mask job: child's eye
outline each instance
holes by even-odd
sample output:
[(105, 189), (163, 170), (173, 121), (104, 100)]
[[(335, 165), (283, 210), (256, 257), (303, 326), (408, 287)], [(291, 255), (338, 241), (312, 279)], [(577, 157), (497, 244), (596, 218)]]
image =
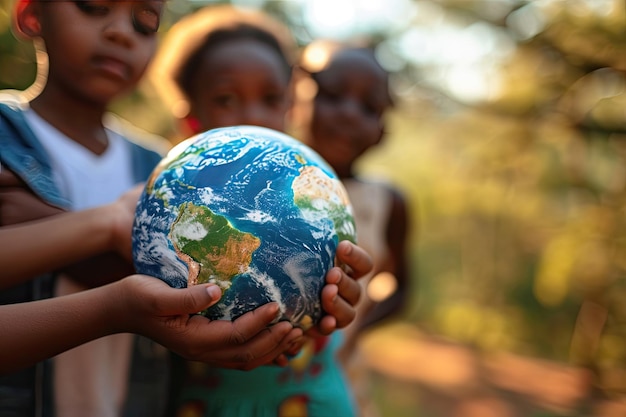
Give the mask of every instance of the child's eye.
[(106, 5), (98, 2), (86, 0), (74, 0), (75, 5), (84, 13), (89, 15), (98, 16), (106, 15), (110, 9)]
[(272, 107), (276, 107), (281, 105), (283, 100), (283, 95), (279, 94), (270, 94), (265, 96), (264, 101), (268, 106)]
[(238, 100), (237, 99), (236, 95), (232, 94), (221, 94), (223, 95), (218, 95), (214, 97), (214, 101), (218, 106), (225, 107), (232, 107), (236, 105)]
[(371, 115), (375, 115), (379, 114), (379, 110), (378, 106), (373, 105), (368, 103), (362, 103), (362, 106), (361, 106), (364, 112), (365, 113)]
[(318, 94), (332, 101), (336, 101), (339, 99), (340, 95), (338, 92), (332, 89), (327, 88), (320, 86), (319, 87)]
[(139, 33), (147, 35), (155, 33), (158, 31), (160, 24), (160, 20), (161, 14), (160, 9), (158, 10), (149, 6), (140, 3), (133, 8), (132, 15), (133, 23), (134, 27)]
[[(135, 3), (132, 9), (131, 16), (134, 28), (139, 33), (148, 35), (157, 32), (159, 28), (162, 6), (162, 1), (154, 2), (141, 2)], [(106, 16), (110, 11), (110, 1), (78, 0), (73, 0), (77, 7), (84, 13), (91, 16)]]

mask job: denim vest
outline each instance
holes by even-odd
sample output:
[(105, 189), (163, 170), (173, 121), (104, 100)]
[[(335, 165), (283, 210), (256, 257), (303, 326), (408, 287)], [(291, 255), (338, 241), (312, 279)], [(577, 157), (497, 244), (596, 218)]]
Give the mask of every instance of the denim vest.
[[(27, 183), (34, 193), (49, 203), (64, 209), (69, 209), (70, 202), (61, 196), (54, 182), (50, 162), (43, 147), (27, 124), (23, 114), (25, 105), (17, 100), (0, 102), (0, 163), (5, 166)], [(133, 174), (136, 182), (145, 181), (161, 158), (160, 154), (127, 139), (126, 143), (130, 148), (131, 159), (133, 166)]]
[[(49, 159), (43, 147), (27, 123), (23, 113), (28, 105), (16, 96), (0, 92), (0, 169), (8, 169), (25, 183), (33, 193), (49, 204), (68, 211), (71, 203), (62, 196), (53, 180), (53, 175)], [(31, 368), (8, 375), (0, 375), (0, 417), (53, 417), (53, 404), (51, 392), (50, 361), (43, 361)], [(52, 297), (54, 275), (49, 273), (28, 282), (6, 290), (0, 290), (0, 304), (5, 304), (29, 301)], [(160, 154), (126, 139), (130, 151), (135, 182), (144, 182), (161, 159)]]

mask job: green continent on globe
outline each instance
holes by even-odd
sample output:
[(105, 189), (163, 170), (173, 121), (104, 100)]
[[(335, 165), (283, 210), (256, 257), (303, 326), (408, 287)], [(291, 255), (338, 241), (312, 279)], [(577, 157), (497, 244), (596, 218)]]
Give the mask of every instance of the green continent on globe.
[(182, 204), (179, 208), (179, 213), (170, 230), (170, 238), (179, 257), (187, 264), (189, 269), (188, 286), (200, 283), (214, 283), (218, 285), (224, 290), (229, 288), (234, 277), (246, 271), (251, 262), (253, 252), (260, 246), (260, 239), (249, 233), (242, 232), (231, 225), (227, 218), (213, 213), (208, 207), (197, 205), (189, 202)]
[(351, 210), (348, 196), (340, 181), (327, 176), (320, 168), (313, 166), (306, 166), (301, 169), (299, 176), (294, 179), (292, 186), (294, 197), (294, 204), (299, 207), (305, 217), (329, 217), (333, 222), (339, 240), (349, 240), (355, 243), (356, 233), (354, 219)]

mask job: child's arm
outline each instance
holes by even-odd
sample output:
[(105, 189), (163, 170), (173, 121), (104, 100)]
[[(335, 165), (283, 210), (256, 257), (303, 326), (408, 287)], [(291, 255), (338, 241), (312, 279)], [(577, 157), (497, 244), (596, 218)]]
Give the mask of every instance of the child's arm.
[(128, 332), (142, 334), (153, 339), (186, 358), (211, 363), (216, 366), (248, 370), (279, 358), (302, 333), (301, 329), (295, 329), (287, 322), (281, 322), (267, 328), (278, 312), (278, 306), (274, 303), (268, 304), (233, 321), (211, 321), (205, 317), (193, 314), (215, 303), (221, 294), (216, 286), (200, 285), (184, 289), (173, 289), (160, 280), (142, 275), (135, 275), (105, 286), (66, 296), (38, 301), (0, 306), (0, 331), (3, 341), (0, 345), (0, 374), (17, 370), (94, 339), (115, 333)]
[(59, 268), (102, 252), (115, 250), (130, 260), (131, 254), (131, 233), (136, 203), (143, 186), (138, 186), (111, 204), (92, 209), (74, 212), (67, 212), (39, 220), (2, 227), (0, 231), (0, 245), (3, 249), (0, 253), (0, 289), (6, 288), (33, 278), (39, 274)]

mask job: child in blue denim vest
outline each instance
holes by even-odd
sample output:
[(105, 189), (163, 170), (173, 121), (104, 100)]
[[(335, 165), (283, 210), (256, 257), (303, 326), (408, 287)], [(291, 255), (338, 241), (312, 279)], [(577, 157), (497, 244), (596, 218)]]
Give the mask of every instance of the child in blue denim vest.
[[(17, 0), (14, 13), (14, 28), (20, 37), (33, 42), (38, 54), (38, 78), (32, 87), (14, 100), (7, 98), (0, 106), (2, 141), (1, 158), (3, 181), (0, 221), (2, 227), (34, 220), (68, 211), (76, 212), (112, 202), (139, 182), (144, 181), (161, 158), (157, 145), (149, 147), (127, 138), (134, 135), (127, 124), (117, 120), (106, 121), (108, 107), (114, 99), (132, 91), (156, 49), (156, 33), (159, 27), (163, 6), (162, 1), (117, 2)], [(0, 401), (2, 407), (24, 416), (33, 415), (43, 410), (44, 415), (77, 416), (115, 416), (120, 414), (125, 404), (134, 342), (138, 342), (157, 352), (159, 347), (151, 342), (125, 334), (117, 334), (88, 343), (19, 373), (4, 376), (0, 383), (18, 402)], [(132, 264), (110, 247), (70, 264), (63, 265), (0, 292), (0, 303), (5, 304), (73, 293), (119, 279), (133, 272)], [(144, 376), (146, 371), (154, 370), (153, 381), (166, 370), (164, 357), (152, 353), (136, 358), (136, 363), (144, 362), (146, 366), (133, 368), (143, 372), (133, 377), (140, 388), (157, 389), (159, 385)], [(35, 253), (32, 261), (15, 259), (14, 263), (39, 262)]]

